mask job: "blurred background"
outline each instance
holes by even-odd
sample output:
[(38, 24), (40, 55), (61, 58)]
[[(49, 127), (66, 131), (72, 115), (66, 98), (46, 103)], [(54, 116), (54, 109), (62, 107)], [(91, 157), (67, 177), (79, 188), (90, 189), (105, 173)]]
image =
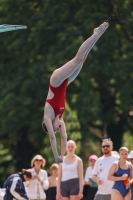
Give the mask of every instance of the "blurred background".
[[(16, 24), (27, 25), (28, 29), (3, 33), (0, 33), (0, 187), (2, 187), (4, 180), (12, 173), (20, 172), (22, 168), (30, 168), (30, 162), (33, 156), (40, 153), (47, 161), (45, 168), (47, 170), (54, 160), (48, 136), (42, 129), (41, 125), (45, 101), (47, 96), (49, 79), (52, 72), (74, 57), (82, 42), (88, 38), (93, 33), (93, 29), (105, 21), (109, 22), (110, 26), (91, 51), (87, 59), (79, 76), (71, 84), (67, 89), (67, 107), (64, 116), (67, 128), (68, 138), (75, 140), (78, 146), (76, 153), (82, 158), (86, 168), (89, 155), (94, 154), (101, 156), (101, 144), (102, 138), (108, 137), (112, 139), (114, 144), (114, 150), (118, 150), (120, 146), (125, 146), (132, 150), (133, 148), (133, 10), (133, 2), (129, 0), (122, 1), (118, 0), (112, 0), (108, 1), (102, 0), (55, 0), (1, 0), (0, 5), (0, 24)], [(57, 132), (58, 148), (60, 151), (60, 136)]]

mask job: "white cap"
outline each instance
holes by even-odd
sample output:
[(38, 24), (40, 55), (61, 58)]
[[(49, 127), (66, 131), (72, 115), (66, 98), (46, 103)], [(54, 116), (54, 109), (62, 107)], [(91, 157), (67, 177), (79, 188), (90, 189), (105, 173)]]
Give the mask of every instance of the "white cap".
[(129, 159), (133, 158), (133, 150), (131, 151), (130, 152), (128, 156)]

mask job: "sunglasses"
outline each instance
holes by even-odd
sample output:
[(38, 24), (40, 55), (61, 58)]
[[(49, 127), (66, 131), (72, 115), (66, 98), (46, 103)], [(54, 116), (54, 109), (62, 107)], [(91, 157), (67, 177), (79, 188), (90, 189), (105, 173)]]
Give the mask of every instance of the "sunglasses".
[(37, 159), (34, 161), (43, 161), (41, 159)]
[(103, 145), (102, 148), (109, 148), (111, 146), (109, 145)]

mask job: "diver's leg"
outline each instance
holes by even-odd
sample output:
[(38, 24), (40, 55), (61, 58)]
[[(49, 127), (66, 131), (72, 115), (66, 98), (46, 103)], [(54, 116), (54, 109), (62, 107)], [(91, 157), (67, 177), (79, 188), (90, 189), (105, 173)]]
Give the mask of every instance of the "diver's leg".
[[(57, 87), (66, 79), (72, 76), (75, 71), (78, 73), (75, 73), (74, 77), (76, 77), (80, 71), (86, 58), (88, 54), (95, 44), (100, 37), (105, 31), (108, 27), (108, 23), (105, 22), (98, 27), (99, 28), (94, 29), (94, 31), (93, 35), (84, 42), (80, 47), (75, 57), (70, 61), (66, 63), (66, 64), (54, 71), (51, 77), (50, 82), (53, 87)], [(79, 70), (76, 69), (80, 68), (79, 69)]]

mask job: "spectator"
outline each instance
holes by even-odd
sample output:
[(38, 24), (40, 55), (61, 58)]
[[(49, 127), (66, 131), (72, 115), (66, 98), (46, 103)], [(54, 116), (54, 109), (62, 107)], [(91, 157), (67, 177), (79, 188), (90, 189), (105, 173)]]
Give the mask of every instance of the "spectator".
[(92, 179), (92, 171), (94, 167), (95, 163), (98, 158), (97, 155), (92, 155), (90, 156), (88, 162), (89, 160), (89, 166), (86, 171), (85, 176), (85, 184), (91, 186), (88, 188), (87, 195), (87, 199), (89, 200), (93, 200), (98, 188), (98, 186)]
[[(129, 152), (131, 153), (128, 155), (128, 159), (129, 159), (131, 164), (133, 165), (133, 150)], [(130, 185), (131, 191), (131, 200), (133, 200), (133, 184)]]
[(129, 159), (132, 165), (133, 165), (133, 150), (131, 151), (130, 152), (128, 156), (128, 160)]
[(119, 161), (114, 162), (111, 167), (109, 171), (108, 178), (108, 180), (114, 181), (115, 182), (112, 189), (111, 195), (111, 199), (114, 200), (118, 199), (123, 200), (131, 200), (130, 184), (132, 184), (133, 182), (133, 169), (132, 164), (127, 161), (128, 153), (128, 148), (126, 147), (121, 147), (119, 151), (120, 158)]
[(74, 141), (73, 140), (69, 140), (67, 143), (66, 152), (67, 150), (67, 155), (64, 157), (63, 162), (63, 163), (59, 165), (58, 175), (57, 190), (57, 194), (56, 199), (58, 200), (62, 199), (63, 200), (74, 199), (72, 200), (78, 199), (82, 199), (83, 195), (83, 166), (82, 161), (76, 154), (75, 156), (76, 145)]
[(44, 191), (44, 189), (48, 189), (49, 185), (47, 174), (48, 173), (44, 170), (40, 168), (43, 167), (44, 167), (46, 162), (46, 160), (40, 155), (36, 155), (31, 161), (31, 167), (34, 167), (28, 170), (30, 170), (32, 175), (32, 180), (31, 178), (30, 182), (27, 187), (27, 191), (29, 199), (32, 200), (38, 199), (39, 200), (44, 200), (46, 199), (46, 195)]
[(32, 176), (30, 171), (26, 170), (22, 170), (22, 173), (14, 174), (13, 174), (7, 178), (7, 179), (4, 183), (4, 188), (6, 188), (4, 198), (2, 199), (7, 200), (16, 200), (14, 199), (21, 200), (28, 200), (27, 194), (26, 194), (23, 183), (24, 181), (28, 181), (30, 180)]
[(5, 193), (6, 189), (4, 188), (0, 188), (0, 200), (3, 200)]
[(56, 200), (56, 189), (57, 185), (58, 171), (58, 166), (59, 168), (58, 164), (55, 163), (51, 165), (50, 168), (50, 176), (48, 178), (49, 183), (49, 187), (47, 191), (46, 192), (46, 199), (49, 200)]
[(92, 178), (98, 185), (98, 190), (95, 196), (94, 200), (111, 200), (111, 192), (113, 184), (113, 181), (111, 181), (107, 180), (108, 174), (111, 164), (118, 160), (119, 158), (119, 156), (114, 154), (112, 154), (113, 145), (113, 141), (112, 143), (111, 139), (104, 139), (102, 142), (102, 150), (103, 156), (99, 158), (98, 158), (95, 164), (92, 174), (93, 175)]

